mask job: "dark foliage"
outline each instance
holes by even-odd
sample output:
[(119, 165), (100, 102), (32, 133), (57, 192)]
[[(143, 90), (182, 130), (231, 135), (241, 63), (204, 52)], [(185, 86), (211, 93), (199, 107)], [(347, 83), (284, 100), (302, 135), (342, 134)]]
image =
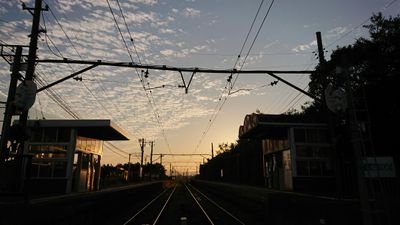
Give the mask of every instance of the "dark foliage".
[[(360, 38), (353, 45), (337, 48), (332, 54), (330, 60), (323, 65), (318, 65), (316, 69), (317, 72), (311, 76), (310, 89), (311, 93), (322, 98), (324, 89), (328, 83), (337, 88), (339, 87), (344, 88), (348, 78), (354, 98), (353, 103), (357, 110), (364, 108), (368, 109), (371, 125), (371, 130), (376, 142), (380, 143), (385, 142), (386, 147), (394, 147), (394, 142), (388, 142), (384, 140), (394, 140), (394, 132), (390, 132), (388, 128), (392, 125), (399, 125), (399, 99), (400, 95), (398, 89), (400, 78), (400, 16), (385, 18), (380, 14), (372, 15), (370, 24), (363, 27), (369, 30), (370, 39)], [(324, 104), (315, 102), (304, 108), (304, 114), (313, 114), (321, 112), (324, 108)], [(337, 71), (338, 66), (342, 72)]]

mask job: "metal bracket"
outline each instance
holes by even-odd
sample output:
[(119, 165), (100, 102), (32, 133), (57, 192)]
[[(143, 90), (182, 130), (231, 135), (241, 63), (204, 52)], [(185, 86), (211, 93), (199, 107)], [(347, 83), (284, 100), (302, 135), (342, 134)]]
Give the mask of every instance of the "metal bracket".
[(180, 73), (183, 84), (183, 86), (185, 89), (185, 94), (188, 94), (188, 90), (194, 76), (197, 71), (197, 69), (196, 67), (194, 71), (193, 71), (188, 84), (186, 86), (186, 83), (182, 73), (183, 72), (179, 70), (179, 74)]

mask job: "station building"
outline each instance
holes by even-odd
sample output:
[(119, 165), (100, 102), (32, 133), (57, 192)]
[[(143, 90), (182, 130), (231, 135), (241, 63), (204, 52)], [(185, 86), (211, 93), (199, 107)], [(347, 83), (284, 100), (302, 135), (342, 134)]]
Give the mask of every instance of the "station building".
[(329, 139), (328, 125), (297, 116), (289, 115), (250, 114), (245, 117), (243, 125), (239, 129), (239, 139), (249, 139), (256, 142), (259, 142), (261, 147), (260, 152), (263, 164), (262, 169), (265, 186), (272, 189), (289, 191), (304, 192), (325, 192), (330, 193), (334, 192), (335, 184), (331, 145)]
[(26, 171), (25, 177), (26, 185), (32, 193), (60, 193), (83, 192), (99, 190), (101, 161), (104, 141), (116, 141), (129, 140), (127, 133), (109, 120), (29, 120), (27, 124), (29, 139), (25, 144), (24, 155), (31, 155), (32, 159), (31, 163), (26, 163)]

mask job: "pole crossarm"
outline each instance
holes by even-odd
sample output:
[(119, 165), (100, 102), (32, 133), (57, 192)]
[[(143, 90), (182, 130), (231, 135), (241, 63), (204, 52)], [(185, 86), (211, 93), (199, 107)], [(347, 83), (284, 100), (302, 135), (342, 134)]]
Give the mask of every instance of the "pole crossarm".
[(57, 59), (37, 59), (36, 62), (39, 63), (53, 63), (76, 64), (86, 64), (102, 66), (109, 66), (124, 67), (137, 68), (159, 70), (170, 71), (202, 73), (216, 73), (229, 74), (233, 73), (242, 74), (265, 74), (269, 73), (278, 74), (311, 74), (315, 72), (314, 70), (281, 71), (267, 70), (247, 70), (225, 69), (214, 69), (191, 67), (176, 67), (164, 65), (137, 64), (130, 62), (117, 62), (97, 60), (95, 61), (64, 59), (61, 60)]

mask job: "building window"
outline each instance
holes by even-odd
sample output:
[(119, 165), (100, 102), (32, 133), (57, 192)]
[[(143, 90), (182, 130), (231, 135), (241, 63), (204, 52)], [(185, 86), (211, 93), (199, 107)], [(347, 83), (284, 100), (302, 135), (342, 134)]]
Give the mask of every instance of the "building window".
[(71, 129), (69, 128), (39, 128), (35, 127), (31, 129), (31, 136), (30, 141), (31, 143), (40, 142), (52, 143), (59, 142), (66, 143), (70, 141), (70, 137)]
[(63, 160), (33, 160), (32, 164), (31, 173), (31, 177), (34, 178), (65, 178), (66, 176), (66, 172), (67, 162)]
[(43, 142), (57, 142), (57, 128), (45, 128), (44, 131), (44, 135)]
[(71, 133), (71, 129), (69, 128), (58, 128), (57, 137), (57, 141), (60, 142), (69, 142), (70, 140)]
[(54, 144), (50, 145), (46, 144), (30, 144), (28, 148), (28, 152), (32, 154), (34, 159), (47, 159), (52, 158), (65, 159), (67, 155), (68, 146), (66, 145), (60, 145)]
[(296, 143), (327, 143), (328, 141), (328, 130), (323, 128), (296, 128), (294, 129), (295, 139)]
[(330, 146), (328, 143), (328, 134), (327, 129), (319, 128), (295, 128), (294, 130), (296, 146), (295, 145), (296, 157), (296, 171), (297, 176), (316, 176), (321, 177), (332, 176), (333, 170), (331, 163), (330, 156)]
[[(297, 155), (296, 164), (297, 176), (332, 176), (333, 172), (332, 166), (330, 161), (329, 158), (325, 157), (306, 157)], [(311, 151), (307, 151), (308, 154)]]

